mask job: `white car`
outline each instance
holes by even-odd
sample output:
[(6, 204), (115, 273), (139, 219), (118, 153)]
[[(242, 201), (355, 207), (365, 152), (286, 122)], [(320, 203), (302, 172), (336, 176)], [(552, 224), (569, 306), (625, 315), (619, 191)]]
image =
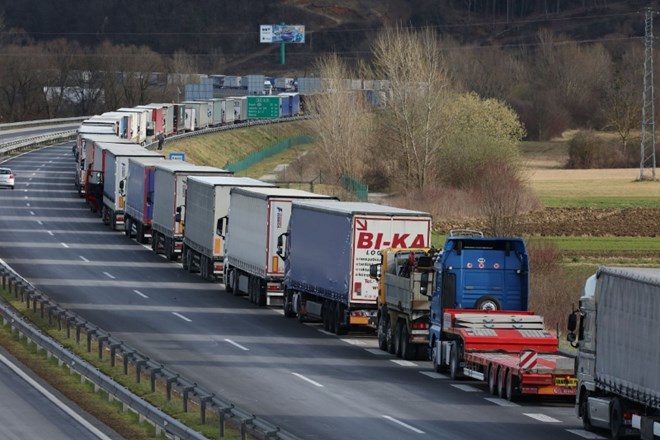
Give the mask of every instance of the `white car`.
[(14, 189), (15, 185), (15, 177), (10, 168), (0, 168), (0, 187), (7, 187), (13, 189)]

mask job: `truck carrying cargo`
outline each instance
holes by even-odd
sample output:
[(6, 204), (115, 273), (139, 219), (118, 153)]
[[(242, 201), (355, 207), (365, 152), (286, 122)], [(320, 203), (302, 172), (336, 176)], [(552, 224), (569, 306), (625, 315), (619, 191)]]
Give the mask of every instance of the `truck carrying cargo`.
[(217, 280), (224, 282), (223, 274), (224, 270), (224, 231), (228, 220), (230, 196), (231, 189), (237, 187), (273, 187), (274, 185), (254, 179), (245, 177), (223, 176), (189, 176), (187, 186), (185, 213), (185, 225), (183, 242), (182, 259), (184, 270), (191, 272), (199, 272), (202, 277), (208, 280)]
[(128, 163), (128, 177), (124, 223), (126, 235), (130, 237), (135, 236), (138, 243), (146, 243), (150, 240), (152, 235), (151, 228), (153, 215), (155, 173), (155, 164), (166, 161), (164, 157), (130, 157)]
[(295, 189), (279, 188), (235, 188), (231, 190), (230, 203), (230, 217), (225, 240), (225, 288), (236, 295), (247, 294), (251, 302), (264, 306), (268, 305), (279, 306), (283, 304), (282, 280), (284, 275), (284, 266), (277, 254), (277, 243), (279, 235), (286, 232), (293, 201), (303, 199), (333, 199), (329, 196)]
[(104, 224), (109, 224), (113, 230), (120, 228), (124, 229), (124, 216), (128, 171), (128, 163), (129, 157), (147, 157), (164, 158), (161, 154), (146, 149), (138, 146), (133, 146), (117, 144), (107, 144), (101, 143), (103, 150), (104, 157), (103, 188), (103, 206), (102, 217)]
[(435, 264), (435, 286), (431, 298), (429, 349), (434, 369), (439, 372), (449, 371), (451, 379), (465, 376), (488, 382), (489, 392), (512, 401), (520, 395), (558, 396), (573, 396), (575, 392), (575, 379), (572, 368), (574, 358), (560, 354), (556, 333), (545, 330), (543, 318), (527, 310), (529, 291), (529, 262), (524, 239), (512, 237), (485, 237), (479, 232), (467, 230), (451, 231)]
[(174, 123), (175, 119), (175, 104), (167, 103), (152, 103), (148, 106), (159, 106), (162, 108), (163, 116), (163, 133), (165, 136), (169, 136), (175, 133), (175, 127)]
[[(370, 277), (370, 265), (380, 261), (380, 251), (388, 247), (424, 247), (430, 244), (431, 216), (427, 213), (369, 203), (328, 201), (296, 201), (293, 205), (287, 233), (282, 235), (280, 254), (286, 262), (284, 313), (288, 317), (296, 316), (300, 319), (321, 319), (325, 327), (337, 334), (345, 334), (353, 325), (367, 325), (375, 317), (378, 294), (378, 283)], [(324, 235), (323, 231), (334, 231)]]
[(181, 103), (186, 105), (186, 109), (194, 110), (194, 128), (191, 128), (191, 130), (197, 130), (207, 128), (209, 125), (209, 120), (211, 115), (209, 113), (209, 103), (200, 101), (184, 101)]
[[(87, 164), (93, 164), (93, 152), (94, 154), (93, 141), (96, 140), (102, 142), (118, 143), (136, 145), (129, 140), (120, 138), (113, 134), (97, 134), (93, 133), (87, 134), (80, 134), (79, 132), (74, 152), (76, 167), (76, 173), (74, 177), (74, 183), (81, 197), (85, 194), (86, 173), (88, 168)], [(88, 156), (92, 158), (88, 163)]]
[[(576, 404), (577, 413), (586, 429), (603, 428), (609, 430), (612, 438), (618, 439), (631, 434), (637, 435), (646, 440), (660, 438), (660, 344), (657, 339), (660, 326), (660, 268), (602, 267), (586, 281), (578, 312), (574, 312), (569, 318), (569, 341), (579, 350), (575, 367), (578, 381)], [(577, 316), (579, 311), (579, 327)]]
[(131, 138), (137, 143), (144, 146), (147, 141), (147, 129), (148, 121), (152, 119), (152, 114), (151, 110), (142, 108), (133, 107), (131, 108), (121, 108), (116, 111), (118, 112), (133, 115), (132, 124)]
[(184, 229), (186, 190), (188, 176), (232, 175), (230, 171), (208, 166), (198, 166), (184, 161), (174, 160), (155, 164), (154, 205), (152, 224), (152, 250), (157, 254), (163, 252), (169, 260), (177, 260), (181, 253)]

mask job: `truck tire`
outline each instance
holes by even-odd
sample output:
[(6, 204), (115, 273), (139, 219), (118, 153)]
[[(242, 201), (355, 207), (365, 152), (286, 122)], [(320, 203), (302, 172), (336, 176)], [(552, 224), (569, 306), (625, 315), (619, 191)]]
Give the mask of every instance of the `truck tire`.
[(434, 370), (438, 373), (444, 373), (446, 372), (446, 368), (443, 364), (438, 362), (438, 353), (440, 349), (440, 345), (438, 341), (434, 339), (433, 341), (431, 353), (431, 362), (432, 360)]
[(378, 322), (377, 332), (378, 334), (378, 345), (381, 350), (387, 351), (387, 343), (386, 326), (386, 322), (389, 318), (386, 312), (381, 312)]
[(239, 287), (239, 282), (240, 272), (238, 269), (234, 269), (233, 271), (232, 269), (233, 279), (232, 287), (233, 295), (236, 296), (243, 296), (242, 292), (240, 292)]
[(339, 336), (344, 335), (348, 332), (347, 326), (343, 324), (343, 319), (344, 309), (342, 304), (338, 303), (333, 303), (335, 304), (334, 308), (334, 312), (333, 317), (334, 333)]
[(625, 427), (623, 419), (623, 407), (620, 399), (615, 397), (612, 401), (610, 408), (610, 435), (613, 440), (618, 440), (623, 438), (625, 431)]
[(491, 296), (483, 296), (478, 299), (475, 305), (476, 309), (483, 310), (489, 310), (491, 311), (502, 310), (501, 303), (495, 298)]
[(398, 322), (395, 324), (394, 331), (393, 339), (394, 341), (394, 347), (395, 345), (394, 352), (395, 356), (399, 357), (400, 358), (402, 354), (401, 349), (402, 349), (401, 345), (401, 335), (403, 326), (403, 322)]
[(519, 382), (519, 378), (513, 374), (512, 370), (509, 370), (507, 376), (505, 395), (506, 401), (513, 402), (517, 400), (518, 394)]
[(256, 302), (259, 307), (267, 307), (267, 293), (265, 283), (261, 280), (255, 277), (255, 286)]
[(504, 369), (500, 368), (499, 370), (499, 374), (497, 388), (497, 394), (499, 398), (503, 399), (506, 397), (506, 393), (507, 381), (508, 371)]
[(124, 231), (126, 237), (131, 238), (131, 223), (130, 218), (125, 218)]
[(580, 394), (579, 411), (579, 415), (582, 420), (583, 428), (587, 431), (593, 431), (594, 429), (590, 419), (588, 403), (589, 394), (588, 390), (584, 389)]
[(451, 380), (456, 380), (460, 377), (459, 371), (458, 346), (454, 343), (453, 343), (450, 350), (449, 366), (450, 376)]
[(233, 270), (229, 269), (227, 269), (225, 279), (224, 277), (225, 290), (228, 294), (233, 292)]
[(296, 316), (293, 310), (292, 294), (289, 290), (285, 288), (284, 293), (284, 303), (283, 305), (284, 317), (288, 318), (292, 318)]
[(302, 299), (300, 294), (297, 295), (295, 295), (296, 307), (296, 316), (299, 322), (302, 323), (306, 320), (302, 312)]
[(394, 333), (394, 329), (392, 327), (391, 322), (388, 318), (385, 323), (386, 343), (387, 347), (387, 351), (391, 354), (395, 354), (396, 350)]
[(496, 365), (490, 365), (488, 371), (488, 386), (490, 394), (497, 395), (497, 388), (499, 372)]
[(422, 361), (428, 361), (429, 359), (429, 353), (428, 345), (424, 344), (418, 344), (416, 350), (416, 359)]
[(146, 243), (143, 226), (139, 221), (136, 225), (136, 241), (141, 244), (145, 244)]
[(410, 342), (410, 337), (407, 325), (402, 322), (401, 341), (401, 357), (405, 360), (412, 360), (415, 354), (416, 354), (416, 350), (415, 345)]
[(182, 257), (181, 262), (182, 260), (182, 267), (184, 271), (190, 272), (189, 267), (189, 259), (190, 251), (188, 250), (186, 245), (184, 244), (182, 248)]
[(158, 254), (158, 233), (155, 231), (153, 231), (152, 236), (152, 244), (151, 242), (152, 251), (156, 254)]

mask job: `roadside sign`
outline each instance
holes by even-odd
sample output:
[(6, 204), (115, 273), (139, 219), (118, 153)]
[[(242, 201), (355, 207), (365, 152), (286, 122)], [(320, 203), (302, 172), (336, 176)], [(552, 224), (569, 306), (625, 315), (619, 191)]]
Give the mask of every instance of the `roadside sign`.
[(279, 118), (280, 114), (280, 98), (277, 96), (247, 96), (247, 119), (272, 119)]
[(185, 161), (185, 154), (183, 153), (169, 153), (169, 160), (178, 160)]

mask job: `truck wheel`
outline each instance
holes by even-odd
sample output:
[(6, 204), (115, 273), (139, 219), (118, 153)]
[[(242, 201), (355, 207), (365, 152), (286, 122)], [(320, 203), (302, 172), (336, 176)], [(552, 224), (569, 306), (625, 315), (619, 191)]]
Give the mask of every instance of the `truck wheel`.
[(505, 392), (507, 384), (507, 374), (508, 374), (507, 370), (500, 368), (497, 387), (497, 394), (499, 398), (505, 398)]
[(387, 351), (391, 354), (395, 354), (396, 350), (394, 332), (390, 320), (388, 319), (385, 323), (386, 342), (387, 346)]
[(233, 279), (234, 275), (233, 270), (229, 269), (227, 269), (225, 273), (227, 274), (224, 278), (225, 290), (228, 294), (233, 292)]
[(489, 296), (482, 296), (477, 302), (475, 306), (477, 309), (481, 310), (494, 311), (503, 309), (500, 303), (495, 297)]
[(617, 440), (623, 438), (625, 432), (625, 428), (623, 418), (623, 408), (621, 402), (619, 398), (614, 398), (611, 404), (610, 413), (610, 432), (612, 440)]
[(239, 287), (239, 280), (240, 274), (239, 270), (235, 269), (236, 270), (232, 270), (233, 280), (232, 286), (234, 287), (232, 289), (234, 296), (242, 296), (242, 292), (240, 292)]
[(401, 355), (404, 360), (411, 360), (416, 352), (414, 345), (410, 343), (410, 337), (407, 325), (405, 323), (401, 323), (402, 324), (401, 339)]
[(445, 366), (440, 362), (438, 362), (440, 346), (439, 342), (437, 340), (433, 340), (433, 343), (431, 353), (431, 362), (432, 360), (434, 370), (439, 373), (444, 373), (446, 370)]
[(459, 376), (459, 368), (458, 349), (455, 343), (451, 346), (449, 364), (450, 376), (451, 380), (456, 380)]
[(585, 389), (580, 393), (579, 414), (582, 420), (583, 428), (587, 431), (593, 431), (594, 429), (590, 419), (589, 412), (588, 402), (589, 392)]
[(131, 238), (131, 222), (129, 218), (125, 218), (124, 231), (126, 237)]
[(266, 286), (262, 285), (262, 281), (259, 279), (255, 279), (255, 286), (256, 302), (259, 307), (265, 307), (267, 304), (267, 297)]
[(387, 349), (386, 321), (389, 319), (387, 314), (381, 312), (380, 319), (379, 317), (377, 330), (378, 334), (378, 345), (381, 350), (386, 351)]
[(143, 226), (141, 223), (137, 223), (136, 226), (136, 239), (138, 243), (142, 244), (146, 243), (146, 241), (144, 235), (144, 231)]
[(512, 402), (516, 400), (518, 395), (519, 378), (513, 374), (512, 370), (509, 370), (507, 375), (506, 384), (505, 396), (506, 400)]
[(286, 318), (290, 318), (295, 317), (295, 313), (293, 311), (293, 307), (292, 296), (289, 290), (285, 288), (284, 295), (284, 302), (283, 307), (284, 315)]
[(299, 322), (303, 323), (305, 320), (305, 318), (302, 312), (302, 299), (300, 294), (299, 294), (295, 296), (296, 306), (296, 316)]
[(488, 386), (490, 394), (495, 395), (497, 395), (497, 383), (498, 383), (497, 379), (499, 374), (497, 366), (493, 365), (490, 365), (488, 371)]
[(396, 357), (401, 357), (402, 353), (401, 351), (402, 347), (401, 340), (401, 335), (403, 326), (401, 322), (397, 322), (395, 325), (393, 338), (395, 347), (394, 353)]
[(158, 236), (157, 232), (153, 231), (152, 236), (152, 244), (151, 242), (152, 251), (156, 254), (158, 254)]
[(334, 332), (337, 335), (345, 335), (348, 331), (347, 326), (343, 324), (343, 320), (344, 310), (343, 305), (339, 303), (335, 303), (333, 318)]
[(185, 244), (184, 243), (182, 250), (182, 267), (184, 271), (186, 271), (190, 272), (189, 267), (189, 257), (190, 253), (187, 248)]

